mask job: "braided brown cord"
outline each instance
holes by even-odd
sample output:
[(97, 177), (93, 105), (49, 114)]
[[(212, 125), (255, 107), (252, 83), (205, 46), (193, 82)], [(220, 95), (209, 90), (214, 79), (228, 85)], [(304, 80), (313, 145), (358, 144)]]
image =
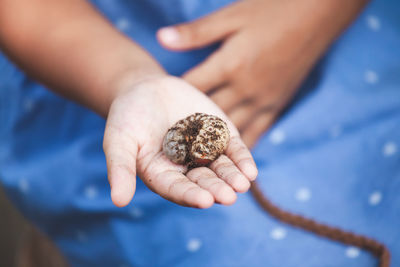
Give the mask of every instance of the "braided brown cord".
[(385, 245), (375, 240), (365, 236), (345, 231), (339, 228), (326, 225), (305, 217), (285, 211), (281, 209), (266, 198), (263, 194), (256, 182), (252, 182), (251, 191), (255, 199), (264, 210), (277, 219), (288, 224), (316, 234), (323, 237), (349, 245), (355, 246), (368, 251), (378, 258), (379, 262), (379, 267), (390, 267), (390, 252)]

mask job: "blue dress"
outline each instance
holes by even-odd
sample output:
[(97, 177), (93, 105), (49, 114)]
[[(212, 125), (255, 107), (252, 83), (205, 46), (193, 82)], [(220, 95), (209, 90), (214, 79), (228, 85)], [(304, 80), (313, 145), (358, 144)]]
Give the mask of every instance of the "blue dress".
[[(56, 242), (72, 266), (219, 266), (319, 267), (324, 266), (376, 266), (376, 259), (365, 251), (330, 241), (280, 223), (264, 213), (248, 193), (240, 195), (236, 204), (229, 207), (215, 206), (207, 210), (198, 210), (179, 206), (165, 200), (150, 191), (138, 179), (137, 192), (132, 203), (124, 208), (115, 208), (110, 199), (110, 192), (106, 177), (106, 166), (101, 144), (105, 121), (89, 110), (56, 96), (26, 76), (0, 53), (0, 179), (8, 196), (23, 214)], [(386, 244), (392, 252), (392, 266), (400, 266), (400, 4), (397, 0), (371, 2), (358, 19), (331, 48), (315, 68), (301, 88), (301, 93), (295, 102), (274, 127), (263, 135), (253, 151), (259, 170), (258, 182), (265, 194), (282, 208), (311, 217), (323, 222), (376, 238)], [(205, 58), (215, 47), (187, 53), (176, 53), (163, 50), (153, 37), (159, 27), (195, 19), (232, 2), (231, 0), (117, 0), (97, 0), (92, 2), (118, 28), (146, 48), (171, 74), (179, 75)]]

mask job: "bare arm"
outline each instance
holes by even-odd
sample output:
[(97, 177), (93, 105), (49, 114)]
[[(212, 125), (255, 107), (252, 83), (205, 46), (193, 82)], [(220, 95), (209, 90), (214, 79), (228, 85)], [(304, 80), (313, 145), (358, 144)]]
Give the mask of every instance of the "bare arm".
[(118, 86), (113, 84), (129, 72), (131, 78), (143, 79), (146, 75), (162, 74), (163, 70), (152, 57), (136, 44), (121, 34), (108, 23), (87, 1), (79, 0), (0, 0), (0, 48), (14, 61), (31, 76), (56, 92), (87, 106), (105, 117)]
[[(0, 0), (0, 48), (32, 77), (59, 93), (85, 105), (107, 118), (103, 146), (107, 161), (108, 177), (111, 188), (111, 197), (116, 206), (126, 206), (134, 196), (137, 173), (151, 190), (169, 200), (181, 205), (202, 208), (208, 208), (216, 202), (227, 205), (232, 204), (236, 199), (236, 192), (245, 192), (257, 175), (257, 170), (250, 154), (233, 125), (213, 102), (198, 90), (179, 78), (168, 77), (155, 60), (136, 44), (119, 33), (84, 0)], [(231, 139), (225, 155), (208, 168), (196, 168), (184, 175), (182, 166), (177, 165), (168, 160), (160, 150), (163, 137), (168, 129), (174, 122), (196, 112), (201, 112), (216, 115), (225, 119), (231, 130)]]

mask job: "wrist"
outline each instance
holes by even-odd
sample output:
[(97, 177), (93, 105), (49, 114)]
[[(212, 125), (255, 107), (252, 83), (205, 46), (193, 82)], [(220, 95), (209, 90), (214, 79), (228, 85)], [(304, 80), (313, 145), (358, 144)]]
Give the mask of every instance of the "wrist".
[(346, 29), (362, 10), (368, 0), (356, 0), (352, 1), (342, 0), (328, 0), (324, 1), (312, 0), (302, 0), (294, 3), (292, 7), (292, 20), (286, 33), (294, 36), (293, 38), (297, 39), (297, 49), (293, 49), (295, 55), (301, 54), (309, 60), (311, 64), (324, 53), (340, 34)]
[(310, 25), (310, 29), (313, 34), (315, 40), (319, 40), (319, 44), (315, 44), (323, 51), (354, 21), (368, 2), (368, 0), (355, 0), (351, 1), (343, 0), (329, 0), (325, 1), (311, 0), (304, 0), (308, 2), (309, 12), (316, 15), (309, 17)]
[(110, 87), (111, 88), (110, 93), (108, 97), (107, 104), (104, 110), (101, 115), (107, 118), (108, 111), (111, 105), (115, 99), (125, 94), (130, 90), (140, 84), (146, 82), (150, 80), (161, 79), (169, 76), (161, 67), (157, 65), (156, 67), (148, 68), (142, 68), (138, 69), (136, 68), (132, 69), (128, 69), (118, 74), (112, 81)]

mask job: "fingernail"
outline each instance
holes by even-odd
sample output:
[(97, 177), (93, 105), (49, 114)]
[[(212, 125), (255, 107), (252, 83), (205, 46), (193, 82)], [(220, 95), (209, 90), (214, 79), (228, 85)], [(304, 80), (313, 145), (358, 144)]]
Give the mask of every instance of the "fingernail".
[(161, 29), (160, 28), (159, 35), (162, 41), (168, 44), (177, 44), (179, 43), (180, 35), (178, 31), (173, 27), (166, 27)]

